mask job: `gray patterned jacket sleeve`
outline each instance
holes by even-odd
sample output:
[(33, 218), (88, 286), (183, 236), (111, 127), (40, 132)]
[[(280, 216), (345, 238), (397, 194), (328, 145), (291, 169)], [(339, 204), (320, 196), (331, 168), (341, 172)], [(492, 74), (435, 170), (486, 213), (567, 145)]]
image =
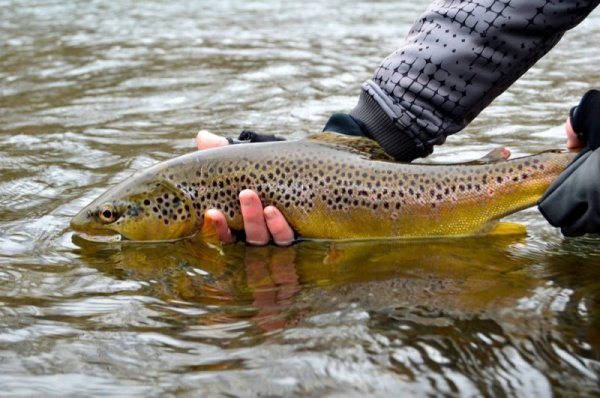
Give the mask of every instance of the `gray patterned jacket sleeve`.
[(368, 135), (375, 139), (395, 158), (407, 161), (430, 154), (434, 145), (442, 144), (448, 135), (458, 132), (477, 116), (491, 101), (505, 90), (558, 42), (565, 31), (577, 25), (599, 4), (600, 0), (436, 0), (412, 27), (404, 44), (381, 63), (373, 78), (363, 84), (359, 102), (350, 115), (361, 122)]

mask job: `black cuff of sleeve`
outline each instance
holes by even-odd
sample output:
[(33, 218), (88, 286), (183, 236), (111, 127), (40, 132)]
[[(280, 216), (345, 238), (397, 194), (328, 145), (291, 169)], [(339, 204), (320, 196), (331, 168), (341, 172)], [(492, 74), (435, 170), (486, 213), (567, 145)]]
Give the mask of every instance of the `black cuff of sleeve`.
[(325, 125), (323, 132), (334, 132), (343, 134), (347, 135), (358, 136), (366, 136), (370, 138), (365, 132), (363, 128), (362, 123), (354, 118), (348, 114), (344, 113), (333, 113)]
[(416, 158), (428, 155), (429, 153), (426, 149), (417, 145), (417, 141), (406, 133), (398, 128), (392, 119), (383, 110), (379, 105), (368, 93), (362, 92), (357, 105), (350, 113), (353, 118), (361, 122), (365, 129), (364, 133), (371, 138), (375, 139), (385, 150), (389, 154), (397, 160), (409, 162)]

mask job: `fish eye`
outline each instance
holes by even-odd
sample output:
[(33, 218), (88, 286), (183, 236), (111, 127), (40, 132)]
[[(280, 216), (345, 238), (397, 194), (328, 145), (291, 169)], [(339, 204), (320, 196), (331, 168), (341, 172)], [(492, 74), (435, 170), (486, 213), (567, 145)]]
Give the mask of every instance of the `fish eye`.
[(115, 221), (119, 218), (119, 213), (115, 210), (113, 206), (109, 205), (105, 205), (100, 208), (100, 209), (98, 213), (98, 216), (102, 222), (107, 223), (111, 223)]

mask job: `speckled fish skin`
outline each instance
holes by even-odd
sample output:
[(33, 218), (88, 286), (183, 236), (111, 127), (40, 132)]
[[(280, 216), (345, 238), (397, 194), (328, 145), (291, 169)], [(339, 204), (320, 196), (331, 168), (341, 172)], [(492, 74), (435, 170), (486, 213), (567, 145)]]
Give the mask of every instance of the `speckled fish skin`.
[[(136, 174), (108, 191), (75, 216), (71, 224), (74, 230), (93, 235), (114, 231), (131, 240), (170, 240), (192, 235), (201, 229), (204, 211), (213, 208), (222, 210), (232, 230), (242, 230), (243, 226), (238, 195), (245, 188), (256, 190), (264, 205), (273, 204), (281, 211), (300, 237), (318, 239), (418, 238), (483, 234), (500, 218), (533, 205), (576, 154), (568, 152), (550, 151), (511, 160), (480, 164), (408, 164), (373, 159), (368, 154), (347, 146), (310, 139), (247, 145), (237, 145), (195, 152), (159, 164)], [(108, 209), (113, 217), (102, 217)]]

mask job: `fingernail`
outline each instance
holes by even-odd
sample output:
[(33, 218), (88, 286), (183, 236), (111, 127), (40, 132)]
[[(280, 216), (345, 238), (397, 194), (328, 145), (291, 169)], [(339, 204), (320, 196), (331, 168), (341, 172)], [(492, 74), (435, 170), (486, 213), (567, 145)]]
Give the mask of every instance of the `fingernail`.
[(267, 220), (271, 220), (275, 218), (276, 214), (273, 208), (268, 207), (264, 209), (264, 213), (265, 217)]
[(295, 241), (291, 240), (286, 240), (288, 241), (275, 241), (275, 244), (279, 246), (289, 246)]
[(266, 241), (248, 240), (247, 238), (246, 243), (253, 246), (264, 246), (268, 244), (269, 242), (270, 241)]
[(248, 190), (244, 190), (240, 192), (239, 197), (240, 202), (242, 206), (249, 206), (254, 205), (254, 201), (251, 195), (252, 191)]

